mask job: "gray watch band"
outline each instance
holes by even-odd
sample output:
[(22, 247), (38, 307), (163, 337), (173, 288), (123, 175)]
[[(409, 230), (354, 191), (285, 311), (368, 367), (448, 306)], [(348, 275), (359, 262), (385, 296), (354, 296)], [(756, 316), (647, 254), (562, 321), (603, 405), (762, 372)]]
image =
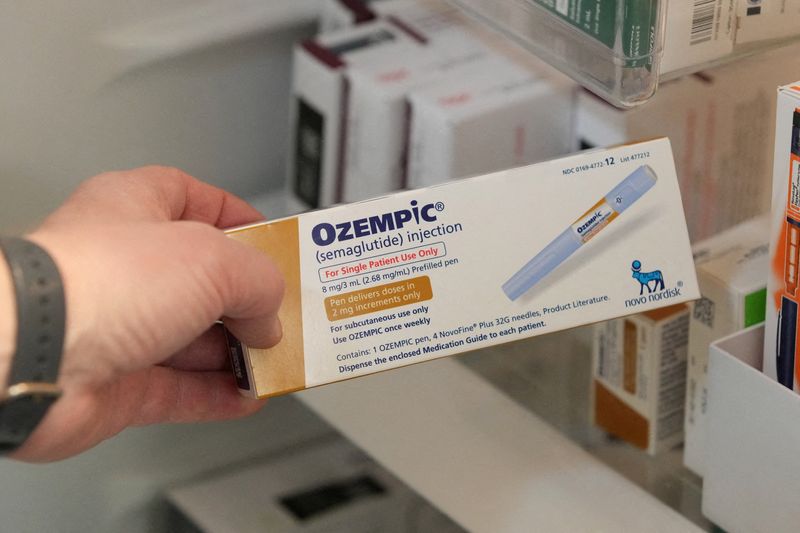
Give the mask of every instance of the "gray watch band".
[(66, 316), (64, 292), (60, 274), (57, 267), (49, 254), (35, 243), (19, 238), (0, 238), (0, 247), (9, 265), (16, 298), (17, 318), (16, 350), (13, 357), (7, 385), (4, 391), (0, 391), (0, 453), (11, 452), (23, 443), (41, 421), (51, 404), (58, 398), (59, 390), (55, 385), (58, 377), (64, 340)]

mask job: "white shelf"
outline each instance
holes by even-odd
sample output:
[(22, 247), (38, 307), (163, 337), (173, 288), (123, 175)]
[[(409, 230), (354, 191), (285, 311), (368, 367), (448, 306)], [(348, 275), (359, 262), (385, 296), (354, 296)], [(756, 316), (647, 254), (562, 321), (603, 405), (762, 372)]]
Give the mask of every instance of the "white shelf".
[(396, 475), (469, 531), (498, 533), (524, 531), (641, 531), (682, 532), (701, 531), (698, 527), (621, 476), (455, 360), (445, 359), (298, 393), (301, 400)]

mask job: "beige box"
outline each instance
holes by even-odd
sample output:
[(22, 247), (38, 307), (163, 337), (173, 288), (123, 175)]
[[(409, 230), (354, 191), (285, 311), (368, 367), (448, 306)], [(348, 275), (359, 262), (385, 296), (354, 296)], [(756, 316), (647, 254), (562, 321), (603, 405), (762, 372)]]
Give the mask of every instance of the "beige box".
[(672, 141), (690, 235), (694, 243), (769, 210), (774, 140), (774, 129), (766, 117), (773, 116), (775, 111), (775, 87), (791, 82), (800, 77), (800, 44), (786, 47), (740, 60), (734, 63), (663, 84), (653, 99), (645, 105), (629, 111), (620, 110), (585, 92), (580, 95), (576, 112), (576, 147), (607, 146), (639, 139), (668, 136)]
[(744, 44), (759, 41), (779, 39), (800, 35), (800, 0), (738, 0), (737, 4), (736, 37), (736, 44)]
[(285, 337), (273, 350), (252, 349), (232, 341), (233, 366), (243, 392), (258, 397), (281, 394), (538, 335), (690, 301), (699, 295), (669, 142), (663, 139), (588, 153), (488, 175), (230, 230), (230, 237), (253, 246), (273, 258), (286, 279), (286, 292), (280, 313)]
[(684, 403), (686, 379), (686, 363), (689, 329), (689, 306), (681, 304), (596, 325), (594, 331), (591, 418), (594, 423), (606, 431), (654, 455), (680, 444), (683, 436)]

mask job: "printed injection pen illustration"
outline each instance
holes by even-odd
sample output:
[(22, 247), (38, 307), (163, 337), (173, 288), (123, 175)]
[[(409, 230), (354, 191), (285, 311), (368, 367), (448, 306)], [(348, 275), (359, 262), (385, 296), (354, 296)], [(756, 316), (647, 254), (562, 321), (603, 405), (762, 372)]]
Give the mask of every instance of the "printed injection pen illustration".
[(795, 380), (796, 350), (798, 310), (797, 296), (800, 256), (800, 109), (795, 109), (793, 116), (793, 124), (791, 137), (788, 200), (785, 213), (786, 235), (784, 269), (784, 293), (781, 299), (781, 308), (778, 315), (778, 323), (776, 360), (777, 378), (779, 383), (793, 390)]
[(535, 286), (616, 218), (631, 206), (656, 184), (657, 176), (650, 166), (644, 164), (625, 178), (596, 204), (544, 248), (507, 281), (502, 285), (502, 289), (510, 300), (516, 300)]

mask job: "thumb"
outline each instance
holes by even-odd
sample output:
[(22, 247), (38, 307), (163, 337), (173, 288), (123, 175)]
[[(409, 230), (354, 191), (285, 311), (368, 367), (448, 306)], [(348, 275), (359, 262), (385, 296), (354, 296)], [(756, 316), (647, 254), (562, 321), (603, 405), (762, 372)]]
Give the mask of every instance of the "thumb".
[(277, 266), (267, 255), (253, 247), (229, 238), (220, 232), (221, 239), (218, 246), (212, 247), (213, 253), (207, 255), (209, 274), (220, 298), (220, 304), (225, 325), (237, 338), (249, 346), (257, 348), (269, 348), (278, 343), (282, 335), (282, 327), (278, 317), (278, 313), (284, 290), (284, 278)]

